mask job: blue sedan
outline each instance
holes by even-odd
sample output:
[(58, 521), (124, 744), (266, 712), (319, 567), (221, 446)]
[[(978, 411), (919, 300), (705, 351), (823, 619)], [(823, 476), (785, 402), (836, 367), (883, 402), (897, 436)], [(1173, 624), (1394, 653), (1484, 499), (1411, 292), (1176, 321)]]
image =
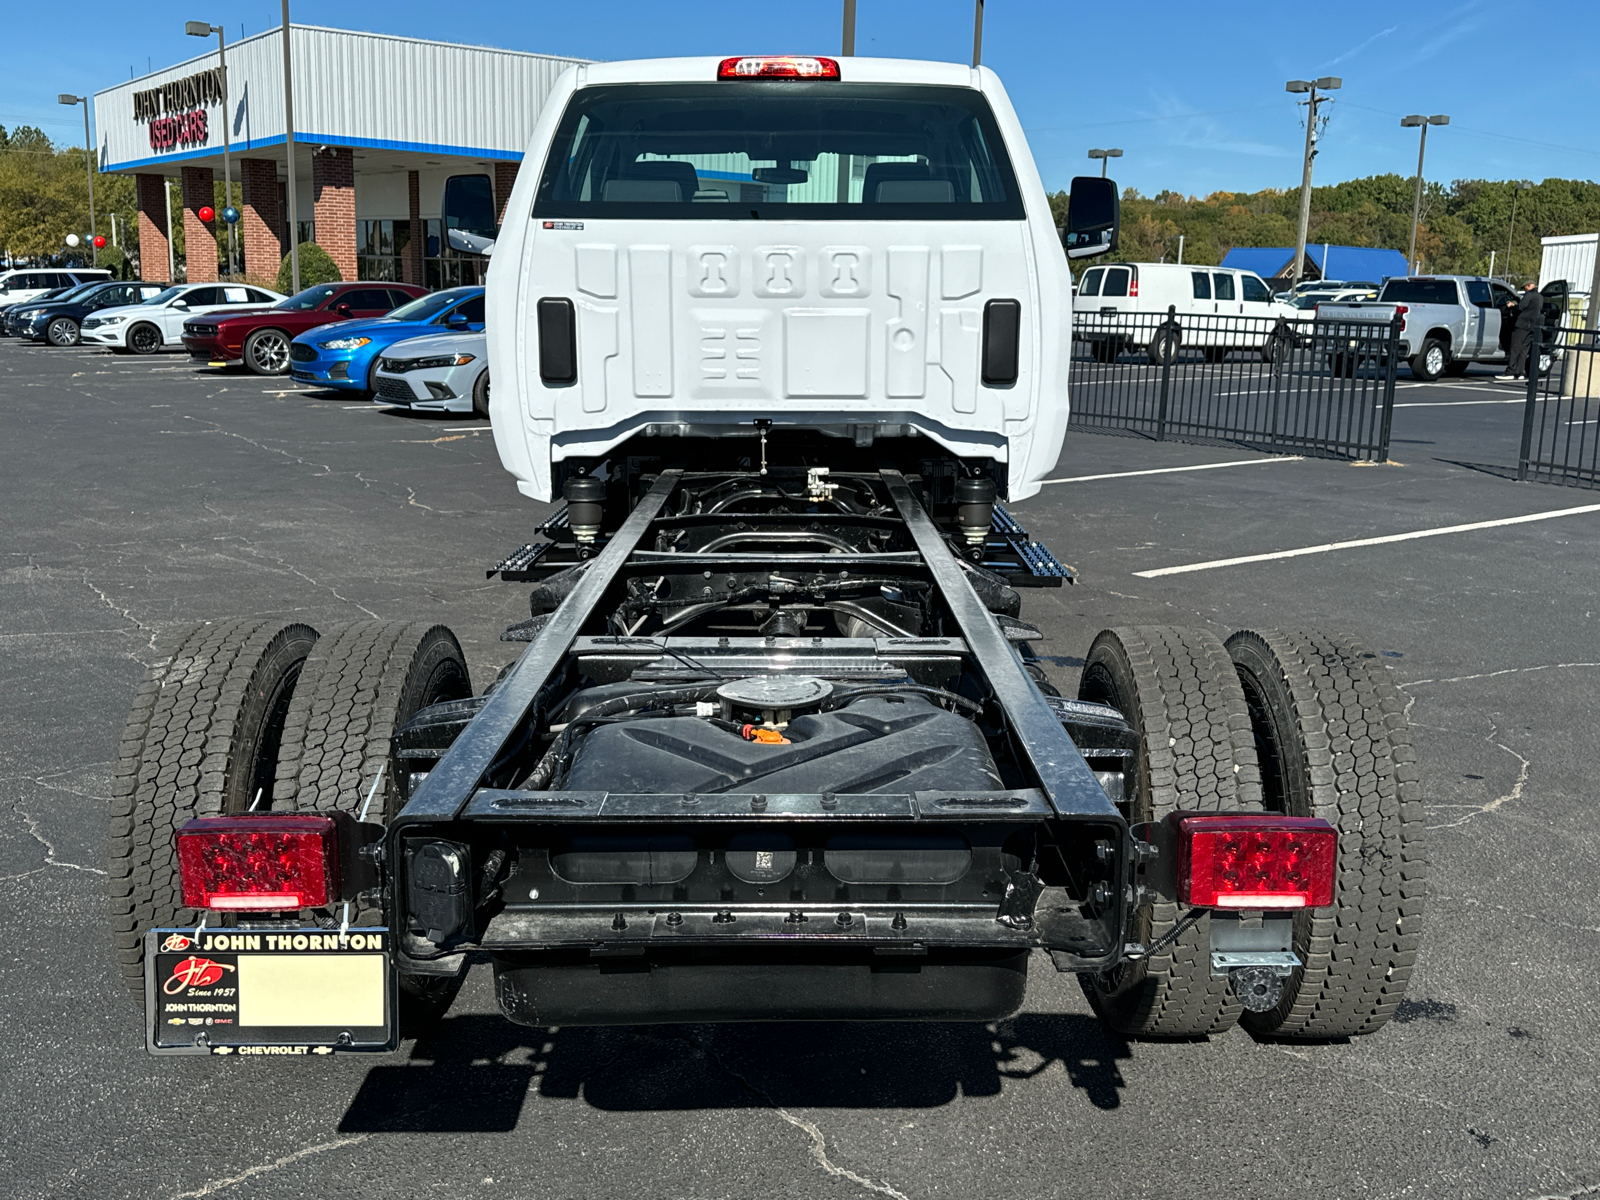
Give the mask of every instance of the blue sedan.
[(290, 349), (290, 374), (295, 381), (327, 388), (370, 392), (376, 361), (381, 352), (397, 342), (424, 335), (448, 332), (481, 332), (485, 326), (485, 304), (483, 287), (462, 287), (431, 293), (402, 306), (377, 319), (346, 321), (314, 329), (293, 339)]

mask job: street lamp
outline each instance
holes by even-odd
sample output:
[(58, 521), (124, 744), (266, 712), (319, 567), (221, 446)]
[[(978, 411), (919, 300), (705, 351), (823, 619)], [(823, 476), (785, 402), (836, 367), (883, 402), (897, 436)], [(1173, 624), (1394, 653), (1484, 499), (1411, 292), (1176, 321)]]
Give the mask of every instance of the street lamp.
[(1107, 159), (1123, 157), (1123, 150), (1119, 148), (1113, 149), (1092, 149), (1088, 151), (1088, 157), (1092, 160), (1100, 159), (1102, 170), (1101, 178), (1106, 178)]
[(70, 106), (80, 104), (84, 106), (86, 165), (90, 219), (92, 262), (96, 267), (98, 263), (98, 248), (93, 244), (96, 233), (94, 194), (94, 157), (89, 122), (88, 98), (69, 94), (58, 94), (58, 103)]
[(1408, 254), (1410, 269), (1414, 274), (1418, 269), (1415, 252), (1423, 184), (1423, 162), (1426, 140), (1426, 131), (1429, 125), (1441, 126), (1449, 124), (1450, 118), (1446, 115), (1438, 115), (1426, 116), (1415, 114), (1403, 117), (1400, 122), (1402, 127), (1420, 127), (1419, 156), (1415, 188), (1414, 207)]
[[(188, 21), (185, 26), (185, 33), (190, 36), (207, 37), (214, 32), (217, 36), (219, 47), (219, 65), (221, 69), (224, 148), (225, 211), (232, 211), (229, 126), (231, 121), (229, 109), (228, 90), (225, 56), (225, 40), (223, 27), (211, 25), (202, 21)], [(230, 278), (236, 278), (234, 223), (225, 221), (227, 228), (227, 247)]]
[(1318, 105), (1328, 101), (1327, 97), (1318, 95), (1319, 91), (1339, 90), (1343, 85), (1340, 77), (1322, 77), (1313, 81), (1291, 80), (1286, 83), (1286, 91), (1295, 94), (1309, 94), (1306, 103), (1308, 108), (1298, 228), (1292, 280), (1296, 287), (1301, 281), (1308, 229), (1311, 194), (1312, 162), (1316, 152), (1315, 147)]
[(1518, 197), (1518, 193), (1531, 190), (1533, 185), (1528, 181), (1517, 182), (1513, 191), (1513, 204), (1508, 235), (1508, 244), (1505, 276), (1509, 284), (1511, 277), (1511, 262), (1512, 246)]

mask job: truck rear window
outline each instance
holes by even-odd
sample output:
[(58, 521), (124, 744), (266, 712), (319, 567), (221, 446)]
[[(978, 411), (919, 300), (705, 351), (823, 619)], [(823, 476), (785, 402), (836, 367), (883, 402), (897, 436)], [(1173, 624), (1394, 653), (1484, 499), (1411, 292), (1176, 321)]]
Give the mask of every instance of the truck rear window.
[(532, 215), (552, 218), (946, 220), (1021, 219), (1024, 213), (1012, 169), (987, 101), (974, 89), (837, 83), (722, 81), (704, 84), (642, 84), (581, 89), (572, 97), (553, 140)]
[(1455, 305), (1459, 302), (1455, 281), (1440, 279), (1396, 279), (1386, 282), (1379, 300), (1390, 303)]

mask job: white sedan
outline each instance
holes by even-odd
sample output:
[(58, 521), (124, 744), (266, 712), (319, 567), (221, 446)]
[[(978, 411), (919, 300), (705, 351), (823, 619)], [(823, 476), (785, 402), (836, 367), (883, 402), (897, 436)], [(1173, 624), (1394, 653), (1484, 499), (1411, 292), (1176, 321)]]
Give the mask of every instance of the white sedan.
[(489, 382), (485, 334), (481, 332), (460, 332), (423, 336), (396, 343), (379, 356), (373, 374), (374, 402), (384, 405), (403, 406), (417, 410), (471, 413), (488, 418)]
[(182, 326), (186, 318), (202, 313), (239, 311), (276, 304), (287, 297), (266, 289), (238, 284), (196, 283), (171, 286), (140, 304), (104, 309), (88, 317), (81, 325), (81, 344), (104, 346), (148, 355), (164, 349), (182, 349)]

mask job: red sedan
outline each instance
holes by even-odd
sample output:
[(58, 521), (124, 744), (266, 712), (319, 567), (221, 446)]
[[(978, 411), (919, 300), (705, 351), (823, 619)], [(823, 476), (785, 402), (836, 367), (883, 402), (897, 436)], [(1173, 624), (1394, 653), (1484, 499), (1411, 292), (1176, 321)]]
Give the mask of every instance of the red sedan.
[(290, 343), (296, 336), (323, 325), (351, 319), (381, 317), (393, 309), (427, 293), (428, 289), (414, 285), (369, 281), (324, 284), (310, 287), (270, 308), (249, 310), (230, 314), (198, 315), (184, 322), (182, 343), (193, 358), (211, 365), (230, 365), (241, 361), (258, 375), (279, 375), (288, 371)]

